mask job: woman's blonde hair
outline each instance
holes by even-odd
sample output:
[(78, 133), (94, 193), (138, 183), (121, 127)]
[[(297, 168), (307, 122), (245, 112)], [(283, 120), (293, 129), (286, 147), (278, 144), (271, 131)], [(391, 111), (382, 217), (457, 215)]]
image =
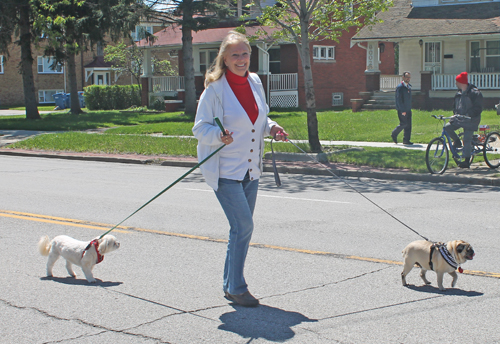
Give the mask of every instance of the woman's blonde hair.
[(212, 82), (219, 80), (226, 71), (227, 67), (224, 62), (224, 56), (227, 50), (229, 45), (237, 44), (241, 42), (245, 43), (251, 53), (251, 47), (249, 42), (245, 35), (242, 34), (235, 31), (230, 31), (224, 39), (221, 44), (219, 50), (218, 55), (209, 69), (206, 73), (205, 80), (205, 89)]

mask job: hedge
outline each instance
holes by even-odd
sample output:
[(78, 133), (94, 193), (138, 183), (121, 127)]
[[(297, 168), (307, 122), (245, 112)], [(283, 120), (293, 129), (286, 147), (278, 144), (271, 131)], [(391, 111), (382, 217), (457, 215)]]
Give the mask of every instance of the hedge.
[(112, 110), (127, 109), (134, 105), (137, 106), (141, 106), (141, 100), (140, 87), (137, 85), (115, 85), (111, 86), (91, 85), (84, 88), (84, 99), (88, 110)]

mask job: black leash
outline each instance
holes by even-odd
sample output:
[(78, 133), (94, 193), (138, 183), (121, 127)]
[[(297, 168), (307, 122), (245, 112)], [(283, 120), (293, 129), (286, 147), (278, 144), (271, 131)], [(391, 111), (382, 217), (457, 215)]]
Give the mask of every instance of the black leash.
[[(346, 185), (369, 202), (389, 216), (413, 232), (419, 236), (427, 241), (431, 241), (425, 237), (400, 220), (383, 208), (377, 204), (355, 188), (348, 183), (333, 172), (330, 168), (319, 161), (316, 158), (309, 154), (287, 138), (286, 141), (291, 143), (293, 145), (298, 149), (304, 153), (315, 162), (320, 165), (336, 178), (340, 180)], [(273, 153), (273, 166), (275, 173), (275, 178), (276, 180), (277, 170), (275, 166), (274, 155)], [(272, 146), (272, 140), (271, 142), (271, 148)], [(279, 179), (279, 175), (277, 178)]]

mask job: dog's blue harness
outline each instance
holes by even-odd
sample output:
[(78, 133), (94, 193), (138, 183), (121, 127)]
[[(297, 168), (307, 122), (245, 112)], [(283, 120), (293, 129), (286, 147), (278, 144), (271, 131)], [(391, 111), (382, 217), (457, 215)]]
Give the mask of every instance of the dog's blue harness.
[(447, 249), (445, 244), (443, 243), (434, 243), (431, 247), (429, 261), (429, 265), (432, 271), (433, 269), (432, 257), (434, 250), (437, 248), (440, 253), (447, 263), (456, 270), (459, 266), (451, 254)]

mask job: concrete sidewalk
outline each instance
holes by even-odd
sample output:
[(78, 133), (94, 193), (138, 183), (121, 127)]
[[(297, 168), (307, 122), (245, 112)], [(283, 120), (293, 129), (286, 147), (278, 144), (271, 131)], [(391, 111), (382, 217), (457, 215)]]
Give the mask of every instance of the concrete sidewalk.
[[(319, 164), (312, 159), (322, 160), (315, 154), (276, 154), (278, 173), (324, 175), (339, 177), (372, 178), (378, 179), (420, 181), (438, 183), (452, 183), (480, 185), (500, 186), (500, 170), (489, 169), (484, 163), (473, 164), (470, 169), (463, 169), (453, 168), (449, 169), (442, 175), (433, 175), (426, 173), (412, 173), (406, 170), (396, 169), (379, 169), (367, 166), (357, 166), (345, 164), (327, 163)], [(192, 157), (151, 156), (132, 154), (109, 154), (41, 151), (5, 148), (9, 144), (41, 134), (46, 132), (40, 131), (8, 130), (0, 130), (0, 154), (35, 157), (112, 162), (142, 164), (160, 164), (164, 166), (173, 166), (192, 167), (197, 164), (197, 159)], [(384, 142), (327, 141), (321, 141), (322, 145), (365, 147), (376, 147), (402, 149), (425, 150), (427, 145), (417, 144), (410, 146)], [(270, 155), (266, 154), (264, 162), (264, 172), (273, 172)], [(294, 143), (302, 142), (298, 140)]]

